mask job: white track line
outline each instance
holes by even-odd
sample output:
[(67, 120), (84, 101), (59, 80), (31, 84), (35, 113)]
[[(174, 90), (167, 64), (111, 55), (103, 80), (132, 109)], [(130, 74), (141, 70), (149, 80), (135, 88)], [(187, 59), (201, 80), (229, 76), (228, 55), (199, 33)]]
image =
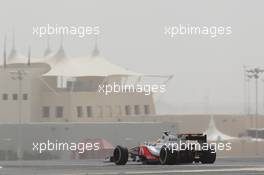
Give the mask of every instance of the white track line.
[[(110, 172), (96, 172), (90, 174), (98, 175), (104, 175), (102, 174), (110, 175), (127, 174), (155, 174), (172, 173), (195, 173), (212, 172), (243, 172), (247, 171), (256, 172), (264, 172), (264, 167), (262, 168), (236, 168), (224, 169), (226, 168), (220, 169), (210, 169), (192, 170), (159, 170), (147, 171), (149, 170), (143, 171), (128, 171)], [(91, 173), (87, 173), (89, 174)]]

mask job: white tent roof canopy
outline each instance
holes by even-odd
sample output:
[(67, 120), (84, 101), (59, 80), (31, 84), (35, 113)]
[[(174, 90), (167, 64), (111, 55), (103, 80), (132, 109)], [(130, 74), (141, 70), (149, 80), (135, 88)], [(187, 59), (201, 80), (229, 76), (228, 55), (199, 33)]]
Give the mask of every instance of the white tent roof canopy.
[(214, 117), (215, 116), (211, 116), (209, 123), (208, 129), (204, 132), (207, 134), (207, 139), (210, 141), (225, 141), (238, 139), (238, 138), (227, 135), (218, 130), (215, 124)]
[[(132, 71), (118, 65), (114, 64), (110, 62), (99, 54), (97, 47), (97, 43), (92, 55), (85, 57), (71, 57), (67, 55), (63, 47), (62, 40), (60, 46), (57, 52), (53, 53), (49, 53), (43, 58), (36, 59), (36, 58), (32, 59), (31, 57), (30, 48), (27, 57), (17, 51), (15, 47), (15, 41), (13, 41), (13, 45), (10, 53), (8, 57), (6, 57), (6, 47), (4, 47), (4, 59), (2, 63), (0, 63), (0, 67), (6, 64), (6, 66), (19, 67), (23, 67), (26, 65), (36, 64), (41, 65), (41, 64), (46, 65), (43, 67), (48, 67), (46, 70), (47, 72), (41, 76), (48, 77), (55, 76), (55, 77), (59, 76), (70, 77), (80, 77), (99, 76), (103, 77), (114, 76), (128, 76), (164, 78), (170, 79), (171, 75), (167, 76), (159, 75), (148, 75)], [(48, 51), (49, 49), (49, 43), (48, 45)]]
[(42, 76), (57, 76), (74, 77), (95, 76), (101, 76), (122, 75), (134, 75), (138, 76), (143, 75), (143, 74), (131, 71), (120, 66), (111, 63), (104, 58), (102, 57), (81, 57), (77, 58), (68, 58), (54, 59), (50, 59), (46, 62), (51, 66), (51, 70)]
[[(29, 66), (28, 63), (28, 57), (27, 59), (24, 55), (23, 57), (15, 57), (11, 59), (7, 59), (6, 62), (6, 67), (9, 68), (27, 68)], [(42, 67), (48, 71), (51, 69), (49, 65), (50, 64), (45, 63), (42, 58), (30, 58), (30, 67), (36, 68), (38, 67)], [(0, 63), (0, 67), (4, 67), (3, 59)]]
[[(127, 69), (115, 64), (111, 63), (103, 57), (99, 56), (93, 57), (94, 56), (88, 57), (76, 57), (78, 58), (70, 57), (56, 57), (52, 56), (48, 58), (34, 58), (36, 57), (30, 59), (31, 66), (38, 65), (40, 66), (43, 65), (48, 69), (46, 73), (42, 76), (47, 77), (55, 76), (54, 77), (60, 76), (69, 77), (77, 77), (100, 76), (105, 77), (110, 76), (132, 76), (150, 78), (164, 78), (170, 80), (174, 75), (166, 75), (146, 74), (135, 72)], [(27, 66), (28, 60), (27, 56), (18, 56), (11, 58), (7, 59), (7, 67), (23, 67)], [(3, 67), (3, 60), (0, 64), (0, 67)]]
[(15, 36), (13, 31), (12, 48), (10, 52), (8, 57), (6, 57), (6, 37), (4, 43), (4, 58), (2, 63), (0, 63), (0, 67), (5, 65), (7, 66), (11, 65), (14, 67), (24, 67), (30, 60), (30, 63), (41, 65), (42, 64), (48, 67), (47, 72), (42, 76), (47, 77), (53, 76), (76, 77), (100, 76), (104, 77), (113, 76), (136, 76), (161, 77), (170, 79), (172, 76), (152, 75), (147, 75), (129, 70), (118, 65), (110, 63), (110, 62), (100, 55), (97, 45), (97, 41), (96, 39), (95, 47), (93, 51), (91, 56), (85, 57), (69, 57), (66, 53), (63, 46), (63, 38), (61, 38), (61, 43), (59, 49), (54, 53), (51, 52), (49, 44), (49, 38), (47, 41), (47, 48), (44, 54), (44, 58), (36, 59), (29, 58), (31, 53), (30, 48), (27, 56), (22, 55), (18, 52), (15, 46)]

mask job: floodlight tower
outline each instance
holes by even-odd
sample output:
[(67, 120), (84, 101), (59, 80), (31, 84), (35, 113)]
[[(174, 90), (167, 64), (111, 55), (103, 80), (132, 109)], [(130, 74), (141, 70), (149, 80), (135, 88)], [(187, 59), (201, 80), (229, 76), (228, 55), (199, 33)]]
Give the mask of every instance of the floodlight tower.
[(255, 130), (256, 148), (256, 155), (258, 155), (258, 80), (260, 76), (260, 74), (264, 72), (264, 69), (262, 69), (255, 67), (257, 68), (249, 69), (246, 70), (248, 78), (251, 79), (255, 79), (255, 89), (256, 87), (255, 92), (256, 93), (255, 100), (255, 123), (256, 129), (255, 127), (256, 132)]
[(17, 145), (17, 156), (18, 160), (22, 160), (23, 155), (22, 148), (22, 82), (27, 73), (26, 71), (22, 70), (15, 70), (13, 71), (9, 71), (9, 73), (11, 77), (12, 80), (18, 81), (18, 98), (19, 96), (18, 103), (19, 101), (18, 108), (19, 106), (18, 114), (19, 112), (18, 119), (18, 125), (17, 134), (18, 132), (17, 138), (18, 136)]
[(250, 95), (251, 97), (250, 86), (250, 79), (252, 78), (251, 75), (246, 75), (245, 80), (245, 86), (246, 84), (245, 91), (245, 99), (246, 103), (245, 101), (246, 110), (245, 110), (248, 117), (250, 117), (250, 127), (253, 127), (253, 115), (251, 115), (251, 100)]
[[(17, 81), (18, 81), (18, 120), (17, 137), (17, 158), (19, 161), (23, 159), (22, 141), (22, 125), (23, 121), (22, 106), (23, 96), (22, 89), (22, 85), (23, 81), (28, 73), (28, 72), (23, 69), (25, 68), (18, 68), (16, 69), (8, 70), (8, 72), (12, 80)], [(28, 59), (26, 64), (29, 68), (31, 65), (31, 50), (29, 46), (28, 53)]]
[(262, 99), (263, 103), (262, 101), (263, 105), (263, 110), (264, 108), (264, 78), (260, 79), (262, 80), (263, 86), (263, 101)]

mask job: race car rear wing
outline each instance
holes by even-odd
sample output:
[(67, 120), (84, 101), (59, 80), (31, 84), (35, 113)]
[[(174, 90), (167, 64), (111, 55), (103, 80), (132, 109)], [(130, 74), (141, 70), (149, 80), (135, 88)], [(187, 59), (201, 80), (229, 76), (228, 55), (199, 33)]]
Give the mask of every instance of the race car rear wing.
[(205, 134), (200, 133), (196, 134), (177, 134), (179, 138), (187, 140), (196, 141), (200, 143), (206, 143), (207, 141), (207, 135)]

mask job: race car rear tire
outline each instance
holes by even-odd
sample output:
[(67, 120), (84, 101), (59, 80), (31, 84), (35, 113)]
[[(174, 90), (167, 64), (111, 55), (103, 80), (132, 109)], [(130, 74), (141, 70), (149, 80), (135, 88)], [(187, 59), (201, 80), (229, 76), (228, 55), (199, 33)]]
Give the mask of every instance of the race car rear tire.
[(189, 150), (183, 150), (185, 151), (180, 151), (180, 163), (189, 164), (189, 163), (193, 163), (195, 155), (193, 151)]
[(216, 153), (211, 151), (212, 150), (207, 150), (203, 151), (201, 156), (200, 159), (201, 163), (204, 164), (213, 164), (215, 162), (216, 158)]
[(113, 159), (116, 165), (125, 165), (127, 163), (128, 159), (128, 149), (125, 147), (123, 147), (119, 145), (114, 149), (113, 155)]
[(160, 164), (165, 165), (173, 165), (178, 163), (179, 157), (179, 152), (175, 150), (173, 150), (170, 148), (166, 146), (163, 146), (160, 151), (159, 160), (160, 160)]

